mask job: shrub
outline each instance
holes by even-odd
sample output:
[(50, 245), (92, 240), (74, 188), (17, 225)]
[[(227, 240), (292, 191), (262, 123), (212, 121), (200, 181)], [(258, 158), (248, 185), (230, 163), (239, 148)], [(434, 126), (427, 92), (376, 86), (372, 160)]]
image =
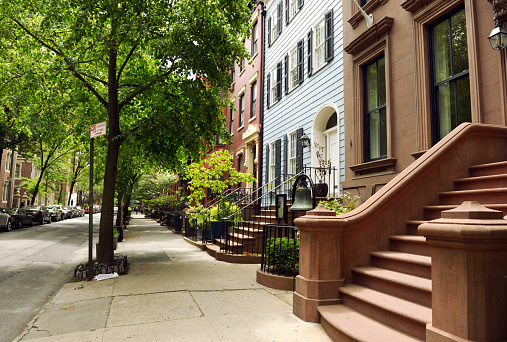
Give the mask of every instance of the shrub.
[(266, 266), (273, 267), (281, 272), (289, 272), (287, 271), (298, 273), (299, 271), (299, 246), (300, 242), (298, 237), (295, 239), (287, 237), (281, 238), (271, 238), (267, 239), (266, 248)]
[(356, 208), (359, 204), (360, 200), (359, 196), (351, 197), (350, 193), (345, 192), (337, 198), (331, 200), (323, 201), (319, 201), (318, 206), (323, 206), (327, 209), (336, 211), (336, 215), (344, 214)]

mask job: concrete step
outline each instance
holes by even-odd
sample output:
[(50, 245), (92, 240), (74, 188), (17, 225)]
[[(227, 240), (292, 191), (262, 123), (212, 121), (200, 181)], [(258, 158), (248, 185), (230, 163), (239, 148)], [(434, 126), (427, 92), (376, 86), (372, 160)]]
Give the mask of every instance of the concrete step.
[(390, 236), (390, 250), (400, 252), (410, 253), (419, 255), (430, 256), (431, 252), (430, 246), (426, 243), (426, 239), (424, 236), (416, 235), (397, 235), (395, 236)]
[(368, 317), (345, 305), (330, 305), (326, 306), (319, 306), (318, 310), (321, 318), (320, 322), (328, 335), (335, 341), (353, 341), (376, 342), (390, 341), (393, 342), (420, 342), (424, 339), (418, 339)]
[(372, 266), (420, 277), (431, 279), (431, 257), (393, 251), (376, 251), (370, 253), (371, 261)]
[(424, 220), (411, 220), (407, 221), (407, 233), (410, 235), (420, 235), (418, 231), (418, 226), (426, 222), (428, 222)]
[(420, 339), (425, 339), (426, 333), (426, 324), (431, 322), (432, 315), (430, 307), (425, 306), (358, 285), (350, 284), (339, 289), (343, 299), (343, 304), (359, 312), (360, 313), (402, 332), (413, 336)]
[(439, 192), (440, 202), (441, 205), (459, 205), (466, 201), (476, 201), (483, 205), (490, 204), (496, 204), (507, 203), (507, 188), (498, 188), (494, 189), (483, 189), (467, 190)]
[(507, 188), (507, 174), (494, 174), (496, 175), (491, 175), (472, 177), (457, 179), (455, 181), (455, 190), (459, 191), (462, 190), (490, 189), (499, 188)]
[(432, 283), (430, 279), (410, 275), (403, 273), (397, 272), (375, 267), (368, 266), (366, 267), (357, 267), (352, 269), (353, 279), (354, 284), (359, 285), (404, 299), (429, 307), (431, 307)]
[[(455, 209), (459, 205), (431, 205), (429, 206), (424, 206), (424, 217), (427, 221), (441, 218), (441, 212), (445, 210)], [(491, 209), (502, 211), (504, 216), (507, 215), (507, 203), (505, 204), (485, 204), (484, 206)]]
[(477, 165), (476, 165), (469, 167), (469, 172), (471, 177), (479, 176), (483, 176), (499, 174), (507, 174), (507, 161), (501, 161), (503, 162), (499, 162)]

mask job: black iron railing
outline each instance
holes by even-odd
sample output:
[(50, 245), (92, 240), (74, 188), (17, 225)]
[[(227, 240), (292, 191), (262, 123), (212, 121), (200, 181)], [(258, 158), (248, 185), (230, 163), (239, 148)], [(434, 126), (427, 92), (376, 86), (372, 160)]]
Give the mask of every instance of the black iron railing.
[(317, 197), (334, 197), (338, 196), (340, 191), (339, 186), (339, 180), (337, 179), (339, 175), (338, 170), (334, 167), (325, 168), (306, 166), (305, 164), (303, 171), (308, 177), (310, 177), (315, 185), (324, 183), (328, 185), (328, 189), (327, 194)]
[(293, 226), (274, 224), (269, 224), (263, 226), (262, 242), (261, 265), (261, 270), (264, 272), (281, 276), (292, 277), (296, 277), (299, 273), (299, 232), (297, 227)]
[(183, 227), (183, 214), (182, 214), (178, 212), (168, 212), (166, 216), (166, 223), (170, 229), (174, 230), (176, 232), (181, 232)]

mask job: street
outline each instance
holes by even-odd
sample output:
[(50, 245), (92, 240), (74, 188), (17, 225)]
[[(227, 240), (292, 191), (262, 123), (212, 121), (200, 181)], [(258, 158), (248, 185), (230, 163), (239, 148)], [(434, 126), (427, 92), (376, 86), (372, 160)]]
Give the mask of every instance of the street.
[[(79, 263), (87, 260), (88, 252), (88, 215), (81, 217), (75, 218), (49, 224), (39, 225), (0, 233), (0, 304), (0, 342), (9, 342), (18, 336), (41, 308), (52, 296), (59, 289), (73, 278), (73, 270)], [(94, 214), (94, 234), (97, 234), (100, 214)]]

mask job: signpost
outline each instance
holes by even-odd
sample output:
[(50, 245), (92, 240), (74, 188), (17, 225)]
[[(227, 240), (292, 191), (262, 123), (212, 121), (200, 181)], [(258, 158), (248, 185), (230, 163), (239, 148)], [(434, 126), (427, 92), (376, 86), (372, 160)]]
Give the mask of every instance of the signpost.
[(89, 242), (88, 265), (88, 280), (93, 280), (93, 257), (92, 253), (93, 249), (93, 162), (94, 138), (101, 136), (106, 134), (107, 128), (105, 121), (97, 124), (91, 125), (90, 130), (90, 167), (89, 190), (89, 198), (88, 202), (89, 208)]

